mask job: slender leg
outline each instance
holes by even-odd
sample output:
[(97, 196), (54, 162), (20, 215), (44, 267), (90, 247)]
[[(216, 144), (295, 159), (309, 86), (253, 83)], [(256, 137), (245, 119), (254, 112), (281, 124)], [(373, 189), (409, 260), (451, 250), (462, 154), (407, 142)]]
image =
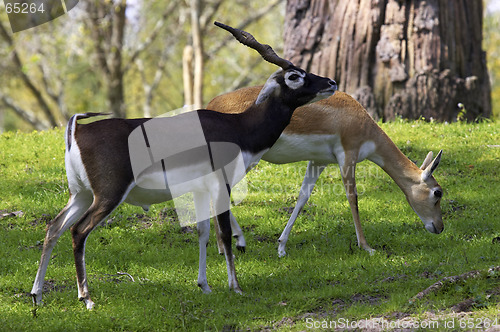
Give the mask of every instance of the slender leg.
[(319, 177), (322, 172), (326, 167), (326, 165), (317, 165), (311, 160), (308, 164), (305, 176), (302, 184), (297, 203), (287, 224), (278, 241), (279, 242), (278, 253), (279, 257), (282, 257), (286, 255), (285, 247), (289, 236), (293, 226), (299, 214), (308, 200)]
[(85, 246), (88, 235), (121, 203), (121, 201), (101, 200), (99, 198), (95, 198), (93, 203), (80, 220), (71, 228), (76, 271), (77, 277), (78, 295), (79, 299), (85, 303), (87, 309), (93, 309), (94, 303), (90, 297), (86, 272), (85, 257)]
[(221, 233), (221, 237), (224, 244), (224, 252), (226, 260), (228, 276), (228, 280), (229, 288), (234, 290), (237, 293), (241, 294), (243, 293), (241, 289), (237, 280), (234, 262), (234, 257), (232, 253), (231, 241), (232, 239), (231, 233), (230, 216), (230, 212), (226, 211), (218, 215), (217, 217)]
[[(207, 265), (206, 266), (207, 256), (207, 247), (209, 239), (210, 227), (210, 219), (206, 219), (204, 220), (198, 221), (197, 225), (199, 244), (199, 265), (198, 282), (198, 286), (202, 289), (203, 293), (210, 293), (211, 291), (207, 281), (206, 271)], [(197, 219), (207, 215), (206, 214), (210, 211), (210, 197), (209, 193), (199, 192), (194, 192), (193, 195), (194, 200)]]
[(55, 218), (48, 224), (40, 261), (39, 266), (31, 292), (34, 304), (38, 305), (42, 303), (42, 291), (45, 277), (52, 251), (56, 244), (59, 237), (81, 217), (91, 204), (91, 195), (84, 193), (81, 193), (71, 196), (67, 204)]
[(226, 260), (229, 287), (238, 293), (242, 293), (237, 280), (234, 262), (234, 257), (232, 253), (232, 235), (230, 211), (230, 199), (231, 189), (225, 182), (219, 181), (219, 185), (214, 187), (211, 198), (213, 198), (220, 232), (221, 232), (221, 238), (224, 245), (224, 252)]
[(213, 218), (214, 223), (214, 227), (216, 236), (218, 251), (220, 255), (224, 254), (224, 245), (221, 236), (221, 234), (217, 218)]
[(355, 175), (356, 159), (357, 153), (353, 153), (351, 154), (346, 154), (345, 162), (343, 166), (339, 164), (341, 175), (343, 181), (346, 194), (351, 210), (355, 227), (357, 237), (358, 245), (361, 248), (367, 251), (372, 255), (375, 251), (368, 244), (365, 238), (364, 233), (361, 226), (359, 214), (358, 203), (358, 198), (356, 186)]
[[(232, 235), (236, 240), (236, 248), (241, 252), (245, 252), (246, 246), (246, 241), (244, 237), (243, 232), (231, 210), (230, 213), (230, 217), (231, 223)], [(214, 218), (214, 225), (218, 248), (219, 254), (223, 254), (224, 250), (223, 243), (221, 238), (219, 225), (217, 219), (218, 218)]]
[(233, 211), (229, 211), (230, 215), (231, 227), (232, 231), (232, 235), (236, 240), (236, 248), (241, 252), (245, 252), (246, 244), (246, 242), (242, 231), (235, 217), (232, 212)]
[(207, 247), (209, 238), (210, 226), (210, 220), (208, 219), (197, 223), (197, 227), (199, 240), (199, 267), (198, 282), (198, 286), (202, 289), (203, 293), (210, 293), (211, 291), (207, 281), (206, 269), (207, 267)]

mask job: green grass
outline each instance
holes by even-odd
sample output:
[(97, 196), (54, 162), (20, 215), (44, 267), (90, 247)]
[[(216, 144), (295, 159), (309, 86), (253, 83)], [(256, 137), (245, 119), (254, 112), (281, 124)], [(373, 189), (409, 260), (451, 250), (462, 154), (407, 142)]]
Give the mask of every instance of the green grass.
[[(236, 253), (236, 268), (244, 297), (228, 291), (224, 257), (218, 255), (213, 234), (208, 249), (208, 279), (213, 291), (210, 295), (203, 295), (196, 285), (198, 258), (197, 230), (181, 228), (174, 216), (171, 203), (155, 206), (146, 216), (140, 208), (123, 205), (112, 214), (107, 225), (94, 230), (87, 242), (87, 269), (92, 297), (97, 306), (90, 312), (78, 301), (70, 234), (63, 234), (54, 251), (46, 279), (49, 290), (44, 293), (44, 305), (34, 310), (29, 296), (40, 256), (46, 222), (55, 216), (66, 203), (68, 196), (64, 167), (63, 130), (27, 133), (6, 133), (0, 136), (0, 212), (23, 211), (23, 216), (0, 218), (0, 330), (19, 331), (125, 330), (129, 331), (176, 330), (257, 330), (261, 329), (304, 330), (313, 324), (385, 318), (393, 322), (406, 317), (422, 323), (427, 317), (449, 324), (483, 322), (486, 318), (500, 320), (500, 280), (498, 274), (450, 285), (414, 303), (408, 301), (411, 297), (444, 277), (500, 265), (500, 172), (499, 127), (497, 123), (464, 124), (445, 124), (399, 121), (381, 126), (408, 157), (420, 164), (429, 150), (445, 150), (435, 177), (444, 189), (442, 208), (446, 231), (439, 235), (429, 234), (407, 203), (401, 191), (383, 171), (369, 162), (359, 163), (357, 173), (360, 213), (367, 242), (378, 251), (372, 256), (357, 247), (352, 217), (342, 189), (338, 168), (334, 164), (325, 170), (304, 212), (299, 217), (287, 245), (287, 257), (277, 258), (277, 239), (289, 217), (288, 208), (294, 205), (306, 166), (305, 162), (279, 166), (262, 162), (248, 176), (249, 196), (233, 210), (245, 232), (248, 247), (245, 254)], [(467, 316), (451, 316), (451, 307), (469, 300)], [(116, 275), (118, 271), (129, 273), (136, 280)]]

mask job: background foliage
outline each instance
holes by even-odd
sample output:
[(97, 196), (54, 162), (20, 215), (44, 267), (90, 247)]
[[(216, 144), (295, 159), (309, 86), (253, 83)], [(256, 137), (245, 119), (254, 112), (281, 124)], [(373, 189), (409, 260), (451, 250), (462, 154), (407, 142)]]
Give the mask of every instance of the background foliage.
[[(91, 22), (92, 15), (85, 5), (96, 0), (82, 0), (69, 14), (41, 26), (14, 34), (10, 30), (4, 8), (0, 6), (0, 22), (13, 42), (0, 37), (0, 102), (0, 128), (30, 130), (34, 127), (19, 118), (3, 97), (7, 97), (19, 109), (45, 120), (39, 101), (25, 83), (27, 76), (56, 116), (59, 125), (66, 125), (65, 115), (80, 112), (105, 112), (109, 110), (106, 92), (110, 78), (100, 64), (99, 56), (101, 51), (109, 58), (113, 48), (100, 40), (92, 33), (97, 28), (103, 36), (113, 33), (109, 28), (113, 21), (111, 14), (101, 14), (104, 18)], [(125, 101), (128, 117), (143, 116), (146, 102), (151, 102), (151, 117), (184, 106), (183, 85), (183, 52), (185, 47), (192, 44), (191, 25), (191, 7), (189, 1), (148, 1), (136, 0), (127, 2), (127, 16), (121, 52)], [(244, 86), (262, 84), (276, 68), (262, 61), (256, 52), (240, 45), (226, 32), (214, 26), (211, 22), (218, 20), (237, 27), (241, 26), (250, 30), (264, 42), (273, 45), (277, 52), (282, 52), (282, 36), (284, 1), (247, 1), (207, 0), (202, 2), (200, 21), (204, 28), (203, 35), (205, 71), (204, 78), (204, 104), (219, 94)], [(149, 89), (156, 83), (151, 99), (147, 101)], [(244, 20), (233, 13), (247, 13)], [(14, 62), (14, 54), (18, 54), (21, 64)]]
[[(82, 0), (79, 5), (68, 14), (41, 26), (15, 34), (10, 32), (4, 7), (0, 5), (0, 22), (12, 40), (11, 44), (4, 36), (0, 41), (0, 131), (21, 129), (28, 132), (34, 127), (20, 118), (7, 101), (14, 105), (18, 111), (24, 111), (39, 119), (40, 129), (45, 128), (46, 118), (38, 100), (31, 89), (27, 88), (24, 76), (28, 77), (47, 105), (55, 114), (57, 124), (63, 126), (68, 115), (79, 112), (96, 111), (105, 112), (110, 110), (106, 95), (109, 79), (98, 64), (98, 41), (92, 31), (96, 26), (103, 31), (108, 31), (111, 20), (108, 16), (94, 24), (89, 23), (89, 13), (84, 5), (95, 0)], [(151, 109), (150, 115), (155, 116), (183, 106), (185, 102), (182, 75), (184, 47), (192, 45), (191, 22), (191, 0), (156, 1), (128, 0), (122, 52), (124, 93), (128, 117), (142, 116)], [(281, 54), (284, 45), (282, 40), (285, 0), (265, 1), (261, 0), (251, 1), (206, 0), (201, 2), (202, 8), (199, 18), (204, 28), (203, 35), (205, 69), (203, 77), (203, 103), (207, 102), (216, 95), (244, 86), (262, 84), (275, 68), (261, 60), (255, 52), (239, 45), (225, 32), (211, 25), (213, 20), (219, 20), (235, 26), (243, 26), (264, 42), (272, 45)], [(492, 84), (493, 118), (500, 117), (500, 64), (499, 11), (485, 10), (483, 47), (486, 51)], [(16, 64), (13, 53), (18, 54), (21, 64)], [(247, 13), (244, 18), (233, 13)]]

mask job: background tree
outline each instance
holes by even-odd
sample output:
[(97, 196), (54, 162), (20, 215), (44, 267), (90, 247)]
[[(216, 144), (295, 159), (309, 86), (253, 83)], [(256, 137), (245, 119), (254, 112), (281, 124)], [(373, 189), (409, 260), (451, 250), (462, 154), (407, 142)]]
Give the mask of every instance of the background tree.
[[(185, 100), (184, 105), (190, 105), (196, 108), (201, 108), (204, 104), (203, 91), (205, 76), (205, 61), (216, 58), (221, 48), (225, 47), (227, 43), (234, 40), (231, 35), (226, 36), (220, 42), (220, 34), (218, 40), (214, 40), (210, 43), (216, 45), (205, 51), (204, 40), (209, 38), (210, 32), (213, 27), (213, 19), (218, 10), (225, 1), (223, 0), (190, 0), (191, 28), (191, 39), (192, 43), (187, 45), (184, 50), (183, 57), (183, 70), (184, 90)], [(282, 0), (275, 0), (271, 1), (267, 1), (260, 6), (255, 6), (255, 10), (247, 10), (248, 14), (244, 19), (232, 24), (240, 29), (246, 29), (248, 25), (257, 22), (267, 15), (271, 20), (273, 13), (276, 17), (278, 13), (272, 11), (284, 1)], [(256, 56), (256, 60), (249, 64), (242, 63), (238, 69), (239, 74), (237, 78), (226, 91), (230, 91), (242, 87), (246, 81), (244, 78), (251, 76), (251, 71), (259, 64), (263, 62)], [(242, 3), (238, 7), (248, 7)], [(281, 40), (278, 45), (283, 45)]]
[[(64, 125), (70, 115), (79, 112), (111, 112), (118, 116), (155, 116), (194, 102), (185, 100), (182, 79), (182, 62), (184, 47), (193, 48), (196, 59), (185, 66), (189, 75), (186, 86), (196, 95), (198, 108), (218, 94), (246, 85), (261, 84), (275, 68), (262, 62), (260, 57), (235, 42), (232, 37), (214, 26), (212, 22), (216, 19), (237, 27), (250, 29), (268, 43), (277, 46), (278, 51), (282, 43), (283, 16), (284, 0), (233, 1), (219, 0), (125, 1), (82, 0), (69, 14), (35, 28), (12, 34), (4, 14), (0, 18), (0, 119), (4, 117), (7, 128), (42, 129)], [(249, 13), (242, 19), (234, 15), (235, 11)]]
[(108, 109), (117, 117), (124, 117), (126, 113), (123, 82), (125, 72), (123, 62), (123, 50), (126, 20), (126, 14), (127, 0), (111, 1), (107, 1), (89, 0), (82, 3), (85, 11), (84, 19), (93, 41), (95, 50), (94, 54), (97, 60), (96, 62), (103, 77), (103, 82), (105, 82), (108, 105)]
[[(19, 49), (19, 40), (13, 38), (4, 23), (0, 22), (0, 36), (4, 41), (6, 45), (1, 55), (4, 60), (10, 60), (10, 66), (6, 66), (5, 61), (2, 65), (2, 72), (7, 74), (2, 75), (1, 83), (0, 98), (6, 108), (11, 110), (36, 129), (44, 129), (58, 125), (58, 119), (65, 114), (65, 108), (62, 102), (64, 92), (62, 88), (61, 84), (54, 84), (52, 79), (48, 76), (59, 77), (58, 69), (50, 70), (46, 64), (42, 59), (42, 54), (57, 58), (58, 48), (52, 43), (54, 53), (42, 52), (41, 47), (45, 38), (41, 35), (38, 39), (25, 34), (23, 42), (36, 52), (29, 56), (25, 56), (24, 52)], [(22, 90), (27, 91), (38, 106), (40, 115), (16, 101), (20, 96)], [(17, 80), (7, 80), (6, 77), (15, 77)]]
[(465, 104), (467, 119), (473, 120), (479, 117), (487, 117), (491, 115), (490, 83), (487, 70), (485, 53), (482, 49), (483, 4), (481, 0), (470, 0), (445, 2), (436, 0), (389, 1), (367, 0), (344, 1), (332, 0), (288, 0), (285, 21), (285, 56), (308, 70), (332, 77), (339, 83), (339, 89), (351, 94), (363, 104), (374, 118), (393, 119), (397, 116), (413, 119), (422, 117), (448, 121), (456, 118), (458, 111), (458, 103)]

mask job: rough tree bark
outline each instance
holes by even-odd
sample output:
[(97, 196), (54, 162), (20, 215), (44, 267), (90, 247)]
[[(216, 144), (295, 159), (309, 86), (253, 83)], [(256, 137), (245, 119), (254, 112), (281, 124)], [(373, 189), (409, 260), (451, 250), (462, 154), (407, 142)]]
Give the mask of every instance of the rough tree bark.
[(490, 84), (486, 64), (486, 56), (481, 47), (483, 9), (482, 0), (445, 1), (441, 0), (354, 0), (350, 1), (328, 0), (288, 0), (285, 21), (285, 56), (304, 69), (334, 78), (339, 83), (339, 89), (351, 94), (363, 104), (375, 119), (391, 120), (398, 116), (411, 119), (423, 117), (446, 121), (455, 120), (460, 110), (457, 105), (462, 102), (467, 112), (465, 116), (468, 120), (491, 116)]

